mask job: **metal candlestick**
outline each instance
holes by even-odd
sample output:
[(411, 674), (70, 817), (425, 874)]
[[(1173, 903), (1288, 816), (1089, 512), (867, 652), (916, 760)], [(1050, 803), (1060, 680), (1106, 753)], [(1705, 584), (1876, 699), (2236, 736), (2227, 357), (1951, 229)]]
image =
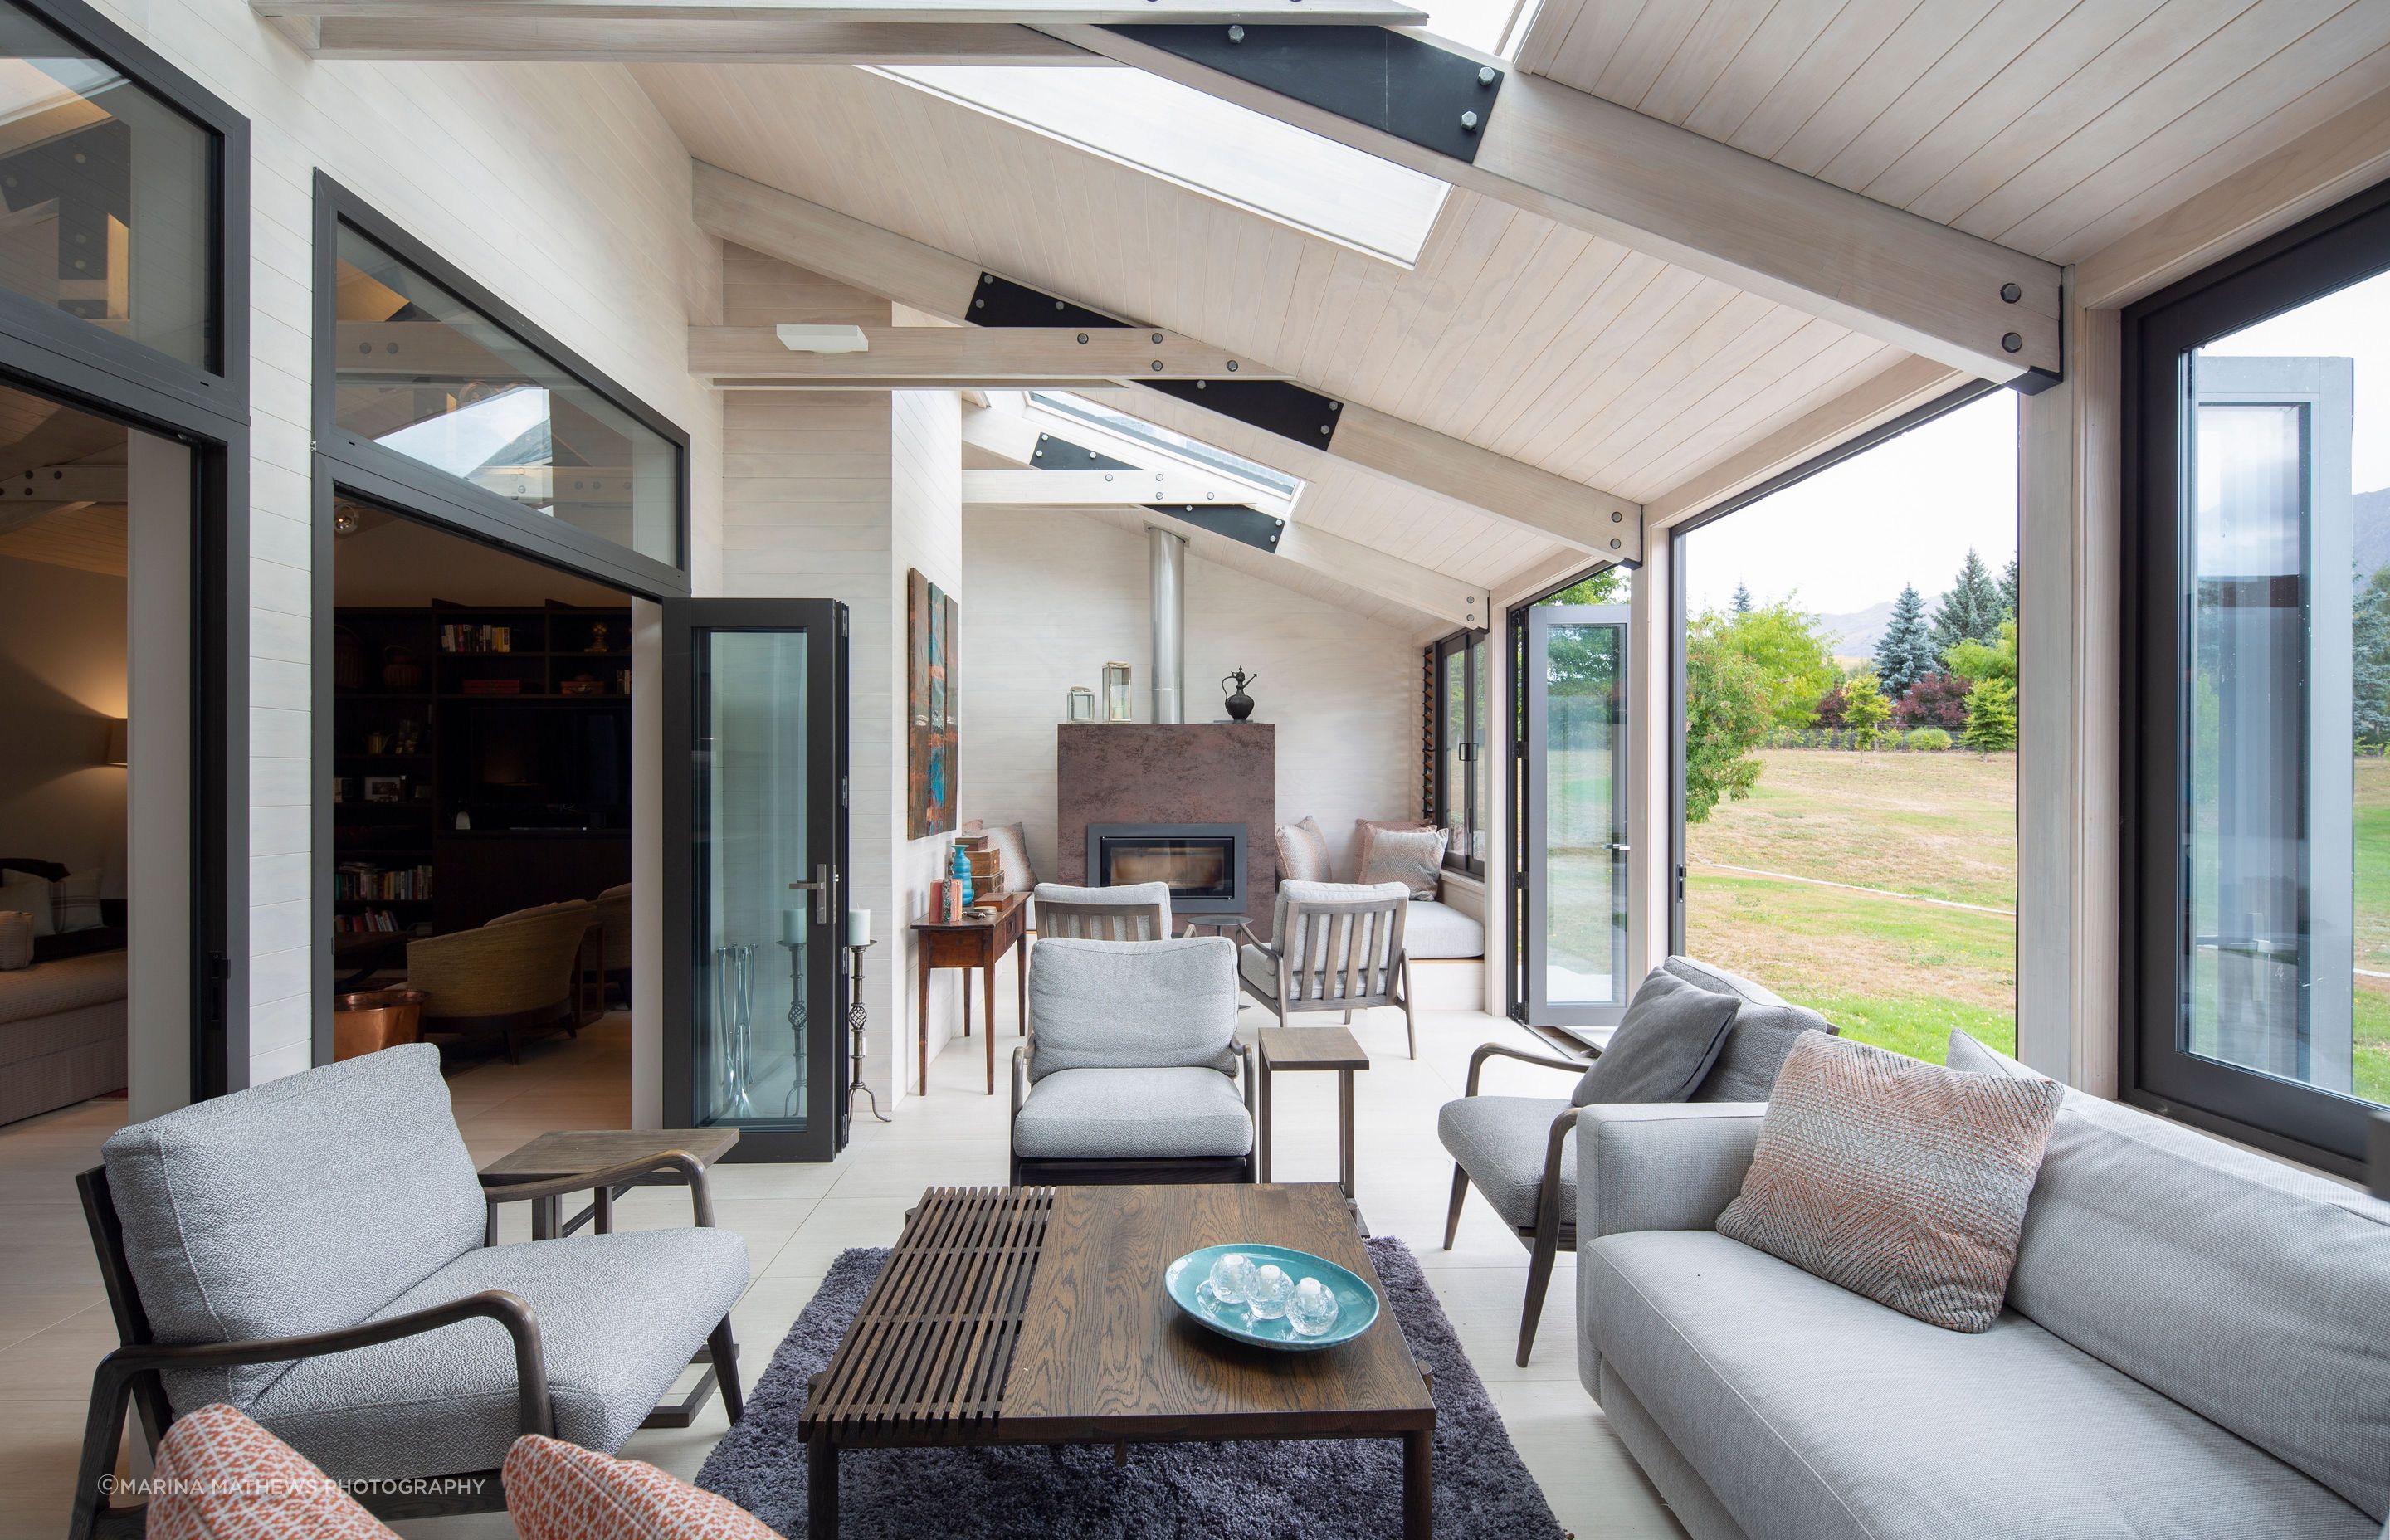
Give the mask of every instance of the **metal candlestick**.
[(783, 1116), (794, 1116), (801, 1084), (801, 1068), (805, 1059), (805, 1031), (807, 1022), (806, 981), (804, 963), (806, 942), (799, 941), (781, 943), (790, 953), (791, 979), (791, 1004), (785, 1017), (792, 1031), (792, 1052), (790, 1084), (784, 1098)]
[(847, 1021), (851, 1035), (851, 1079), (848, 1090), (848, 1118), (852, 1120), (854, 1097), (857, 1091), (868, 1099), (871, 1114), (878, 1122), (888, 1123), (893, 1121), (878, 1110), (875, 1095), (864, 1081), (867, 1013), (863, 1002), (864, 952), (876, 943), (847, 946), (851, 956), (851, 993)]

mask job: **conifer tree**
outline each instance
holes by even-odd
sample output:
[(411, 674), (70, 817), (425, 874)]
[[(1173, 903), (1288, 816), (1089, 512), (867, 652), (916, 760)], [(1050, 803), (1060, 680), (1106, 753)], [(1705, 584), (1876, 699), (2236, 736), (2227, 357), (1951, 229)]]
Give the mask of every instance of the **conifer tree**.
[(1905, 586), (1894, 607), (1888, 624), (1873, 653), (1873, 661), (1884, 696), (1895, 702), (1903, 699), (1919, 678), (1937, 667), (1937, 652), (1926, 622), (1924, 602), (1914, 584)]
[(1950, 591), (1942, 597), (1933, 620), (1933, 640), (1937, 655), (1964, 641), (1997, 642), (2007, 608), (1998, 584), (1978, 554), (1971, 547)]
[(1754, 602), (1746, 584), (1739, 582), (1732, 597), (1731, 605), (1734, 614), (1750, 614), (1754, 607)]
[(2012, 557), (2003, 571), (1999, 583), (1999, 591), (2005, 609), (2005, 619), (2013, 620), (2018, 616), (2021, 582), (2020, 558)]

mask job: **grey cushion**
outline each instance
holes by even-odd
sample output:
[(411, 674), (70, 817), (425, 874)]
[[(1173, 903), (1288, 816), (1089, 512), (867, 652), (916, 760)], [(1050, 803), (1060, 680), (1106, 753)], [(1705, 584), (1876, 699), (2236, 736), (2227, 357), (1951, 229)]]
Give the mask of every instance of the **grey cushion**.
[(1440, 900), (1415, 900), (1407, 908), (1405, 935), (1405, 954), (1413, 960), (1484, 957), (1484, 929), (1482, 921)]
[(2013, 1310), (2306, 1472), (2379, 1521), (2390, 1507), (2390, 1361), (2384, 1358), (2385, 1323), (2390, 1323), (2390, 1204), (2132, 1109), (2070, 1090), (2065, 1094), (2025, 1215), (2008, 1298)]
[(1747, 1532), (1784, 1539), (1947, 1540), (1958, 1535), (2008, 1540), (2083, 1540), (2087, 1537), (2299, 1535), (2313, 1540), (2372, 1540), (2374, 1523), (2301, 1473), (2011, 1313), (1981, 1335), (1949, 1333), (1886, 1309), (1710, 1231), (1648, 1231), (1604, 1237), (1581, 1249), (1579, 1280), (1600, 1355)]
[(1159, 905), (1162, 913), (1163, 937), (1153, 939), (1166, 939), (1173, 929), (1170, 890), (1165, 882), (1157, 881), (1104, 887), (1087, 887), (1047, 882), (1035, 884), (1033, 896), (1039, 905), (1048, 901), (1085, 905), (1117, 905), (1124, 906)]
[[(102, 1147), (113, 1200), (122, 1221), (128, 1262), (157, 1339), (170, 1342), (251, 1340), (309, 1333), (361, 1322), (453, 1260), (481, 1245), (486, 1210), (474, 1165), (455, 1123), (435, 1046), (403, 1045), (200, 1103), (116, 1132)], [(185, 1411), (219, 1399), (245, 1406), (278, 1372), (275, 1365), (176, 1372), (167, 1377), (170, 1400)]]
[(1962, 1030), (1954, 1029), (1949, 1036), (1946, 1052), (1947, 1068), (1970, 1072), (1989, 1073), (2027, 1080), (2046, 1080), (2051, 1078), (2033, 1070), (2012, 1058), (1983, 1045)]
[[(1439, 1112), (1438, 1132), (1441, 1142), (1499, 1215), (1515, 1227), (1531, 1227), (1536, 1222), (1549, 1131), (1556, 1118), (1572, 1110), (1570, 1102), (1558, 1098), (1483, 1096), (1463, 1097), (1446, 1103)], [(1576, 1133), (1564, 1136), (1561, 1165), (1563, 1220), (1575, 1217)]]
[(1789, 1003), (1764, 986), (1718, 967), (1687, 956), (1671, 955), (1660, 966), (1671, 975), (1713, 992), (1733, 995), (1739, 1002), (1734, 1027), (1716, 1063), (1690, 1100), (1739, 1102), (1767, 1100), (1777, 1073), (1802, 1031), (1839, 1032), (1814, 1010)]
[(1687, 1101), (1710, 1072), (1735, 1025), (1738, 1001), (1696, 986), (1656, 968), (1638, 989), (1603, 1051), (1582, 1076), (1571, 1098), (1574, 1105)]
[(1171, 1068), (1142, 1070), (1073, 1069), (1052, 1072), (1035, 1084), (1011, 1126), (1015, 1154), (1033, 1159), (1124, 1159), (1237, 1157), (1251, 1151), (1253, 1132), (1251, 1116), (1233, 1081), (1208, 1069)]
[(1058, 938), (1039, 941), (1029, 956), (1029, 1005), (1034, 1046), (1028, 1072), (1034, 1083), (1055, 1072), (1086, 1068), (1200, 1067), (1222, 1074), (1233, 1073), (1238, 991), (1233, 942), (1218, 936), (1147, 942), (1106, 942)]
[[(515, 1292), (530, 1303), (539, 1325), (559, 1439), (609, 1454), (622, 1447), (744, 1290), (750, 1276), (745, 1240), (734, 1230), (676, 1226), (512, 1245), (469, 1251), (376, 1313), (377, 1318), (398, 1315), (492, 1288)], [(366, 1349), (300, 1362), (282, 1374), (247, 1410), (272, 1431), (335, 1477), (428, 1475), (495, 1468), (520, 1431), (512, 1341), (496, 1322), (474, 1320)]]
[(1314, 817), (1307, 815), (1298, 823), (1274, 826), (1280, 879), (1328, 883), (1333, 876), (1323, 831)]
[(1356, 869), (1356, 883), (1363, 885), (1391, 882), (1402, 882), (1411, 898), (1433, 899), (1441, 888), (1443, 864), (1450, 831), (1438, 828), (1420, 829), (1381, 829), (1375, 832)]

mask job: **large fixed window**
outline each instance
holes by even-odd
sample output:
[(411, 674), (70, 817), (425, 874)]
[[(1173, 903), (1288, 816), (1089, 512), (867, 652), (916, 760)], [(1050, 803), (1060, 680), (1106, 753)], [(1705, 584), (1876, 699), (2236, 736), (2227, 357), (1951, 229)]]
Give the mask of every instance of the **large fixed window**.
[(1863, 441), (1677, 537), (1677, 949), (1743, 974), (1827, 1016), (1846, 1036), (1940, 1063), (1953, 1027), (2007, 1052), (2015, 1046), (2017, 397), (2002, 391), (1936, 408)]
[(2351, 1167), (2360, 1155), (2369, 1109), (2390, 1102), (2390, 189), (2382, 189), (2139, 304), (2127, 316), (2131, 456), (2127, 497), (2127, 950), (2124, 1053), (2127, 1093), (2323, 1163)]
[(1443, 638), (1429, 648), (1431, 815), (1446, 832), (1446, 867), (1483, 878), (1484, 872), (1491, 791), (1490, 770), (1492, 757), (1487, 746), (1489, 702), (1489, 636), (1484, 631), (1466, 631)]

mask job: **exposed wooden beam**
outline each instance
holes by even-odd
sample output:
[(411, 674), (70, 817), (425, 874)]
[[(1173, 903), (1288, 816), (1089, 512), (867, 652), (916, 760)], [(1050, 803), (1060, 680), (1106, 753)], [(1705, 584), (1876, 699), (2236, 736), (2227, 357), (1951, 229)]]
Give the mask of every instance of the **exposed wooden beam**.
[(52, 512), (58, 504), (89, 502), (123, 503), (127, 498), (127, 470), (123, 464), (64, 464), (33, 468), (0, 479), (0, 508), (48, 504)]
[(1653, 534), (1696, 516), (1801, 465), (1870, 430), (1934, 400), (1967, 383), (1971, 377), (1927, 359), (1906, 359), (1827, 402), (1723, 461), (1704, 469), (1649, 503), (1646, 523)]
[(1240, 489), (1228, 488), (1216, 480), (1176, 469), (1148, 468), (1118, 470), (964, 469), (963, 500), (966, 507), (1061, 507), (1141, 506), (1162, 503), (1232, 505), (1253, 503)]
[[(1358, 404), (1345, 403), (1326, 455), (1468, 504), (1504, 522), (1603, 557), (1638, 560), (1641, 552), (1640, 505)], [(700, 229), (838, 281), (937, 315), (965, 319), (983, 269), (981, 264), (700, 161), (695, 165), (694, 215)], [(1294, 453), (1306, 456), (1324, 451), (1300, 446)], [(1277, 370), (1260, 378), (1291, 378)]]
[(940, 22), (842, 21), (773, 18), (738, 20), (654, 20), (465, 16), (437, 18), (373, 16), (280, 17), (279, 21), (314, 30), (293, 39), (319, 59), (655, 63), (769, 62), (833, 65), (922, 65), (962, 64), (1114, 67), (1111, 61), (1026, 27)]
[(996, 0), (251, 0), (252, 10), (263, 17), (413, 19), (443, 22), (464, 17), (486, 19), (585, 19), (608, 22), (655, 21), (719, 21), (741, 24), (774, 20), (1001, 25), (1156, 22), (1310, 25), (1408, 25), (1425, 21), (1425, 14), (1396, 0), (1036, 0), (1017, 6)]
[(1106, 383), (1126, 379), (1283, 379), (1262, 366), (1173, 333), (1143, 328), (993, 328), (971, 327), (864, 327), (865, 349), (855, 353), (823, 354), (789, 350), (770, 327), (691, 327), (687, 342), (690, 372), (702, 377), (807, 380), (819, 379), (878, 379), (906, 386), (919, 379), (984, 379), (1057, 383)]
[[(1471, 160), (1429, 148), (1157, 46), (1135, 26), (1042, 23), (1040, 28), (1083, 47), (1850, 327), (1982, 378), (2011, 382), (2033, 370), (2062, 373), (2059, 267), (1882, 203), (1437, 38), (1420, 40), (1494, 74)], [(1305, 76), (1303, 37), (1250, 35), (1235, 56), (1239, 69), (1282, 52), (1289, 72), (1275, 78), (1300, 88)], [(1340, 80), (1355, 96), (1376, 99), (1401, 81), (1391, 71), (1383, 78)]]

